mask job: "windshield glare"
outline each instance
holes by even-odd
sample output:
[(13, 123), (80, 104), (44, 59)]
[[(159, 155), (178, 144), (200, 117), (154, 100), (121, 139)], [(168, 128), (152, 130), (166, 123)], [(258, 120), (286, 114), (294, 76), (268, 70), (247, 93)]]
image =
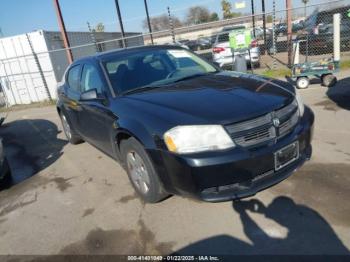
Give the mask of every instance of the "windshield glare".
[(119, 92), (123, 93), (138, 89), (147, 86), (159, 86), (173, 83), (187, 77), (216, 72), (217, 69), (199, 57), (188, 51), (181, 49), (162, 49), (158, 50), (149, 50), (135, 54), (126, 56), (118, 56), (103, 63), (105, 67), (112, 86)]

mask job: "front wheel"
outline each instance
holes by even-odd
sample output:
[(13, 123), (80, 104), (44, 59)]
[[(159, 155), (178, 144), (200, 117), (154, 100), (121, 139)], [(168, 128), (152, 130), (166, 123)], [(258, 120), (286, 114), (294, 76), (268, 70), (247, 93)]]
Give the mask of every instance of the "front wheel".
[(296, 85), (298, 89), (304, 89), (308, 88), (309, 84), (309, 78), (307, 77), (298, 77), (297, 80)]
[(155, 203), (160, 201), (169, 195), (164, 190), (158, 175), (156, 172), (152, 162), (144, 148), (135, 138), (130, 138), (126, 140), (122, 140), (120, 147), (124, 163), (125, 163), (127, 173), (132, 184), (135, 190), (140, 197), (146, 202), (151, 203)]

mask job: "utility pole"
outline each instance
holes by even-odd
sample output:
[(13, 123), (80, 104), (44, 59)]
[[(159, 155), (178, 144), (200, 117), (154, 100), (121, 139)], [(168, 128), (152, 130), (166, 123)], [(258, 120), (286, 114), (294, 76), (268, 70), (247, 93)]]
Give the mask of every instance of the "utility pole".
[(266, 30), (266, 22), (265, 7), (265, 0), (262, 0), (262, 5), (263, 21), (263, 27), (264, 43), (264, 52), (266, 52), (267, 48)]
[(152, 45), (154, 44), (153, 39), (152, 30), (149, 14), (148, 9), (147, 0), (144, 0), (144, 2), (146, 13), (148, 25), (149, 29), (150, 37)]
[(122, 41), (124, 49), (126, 47), (127, 47), (125, 39), (125, 35), (123, 23), (120, 10), (119, 1), (117, 0), (115, 0), (115, 3), (117, 11), (118, 18), (120, 26), (120, 28), (122, 36)]
[(253, 34), (254, 38), (256, 37), (255, 26), (255, 15), (254, 4), (254, 0), (251, 0), (251, 8), (252, 16), (253, 30)]
[(60, 10), (59, 0), (53, 0), (59, 25), (60, 30), (62, 39), (63, 39), (64, 46), (66, 50), (66, 54), (69, 65), (70, 64), (73, 62), (73, 56), (70, 47), (70, 45), (66, 30), (66, 29), (62, 15), (61, 8)]
[(292, 9), (291, 11), (292, 5), (291, 0), (286, 0), (287, 18), (287, 40), (288, 58), (288, 66), (291, 67), (292, 63), (292, 13), (291, 15)]
[(173, 43), (175, 44), (175, 35), (173, 22), (172, 20), (169, 5), (167, 8), (169, 19), (170, 28), (172, 36)]

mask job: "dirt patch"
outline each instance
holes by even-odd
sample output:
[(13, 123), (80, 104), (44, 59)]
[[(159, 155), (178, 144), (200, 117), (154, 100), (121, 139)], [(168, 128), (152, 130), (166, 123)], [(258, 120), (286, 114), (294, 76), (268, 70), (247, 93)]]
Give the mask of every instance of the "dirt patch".
[(324, 100), (320, 102), (313, 104), (316, 106), (322, 106), (324, 110), (331, 111), (335, 111), (335, 112), (341, 109), (336, 103), (328, 99), (326, 100)]
[(95, 209), (93, 208), (88, 208), (90, 209), (86, 209), (83, 214), (82, 216), (83, 218), (90, 215), (94, 212)]
[(61, 177), (57, 177), (52, 179), (51, 180), (51, 181), (56, 183), (57, 188), (62, 192), (66, 191), (69, 187), (72, 187), (72, 184), (67, 181), (69, 181), (73, 178), (65, 178)]
[(0, 210), (0, 217), (4, 216), (11, 212), (24, 207), (31, 204), (35, 203), (37, 200), (37, 193), (33, 194), (35, 195), (30, 195), (24, 196), (20, 198), (15, 200), (14, 202), (9, 203), (6, 205), (1, 209)]
[(133, 200), (138, 199), (138, 197), (136, 193), (134, 193), (134, 194), (121, 197), (118, 201), (118, 202), (123, 203), (128, 203), (128, 202)]
[(135, 254), (150, 254), (154, 255), (161, 254), (167, 254), (172, 253), (172, 249), (173, 243), (168, 242), (164, 243), (158, 243), (155, 238), (155, 234), (147, 228), (143, 221), (139, 219), (139, 230), (127, 230), (123, 229), (111, 230), (104, 230), (100, 228), (95, 229), (89, 232), (85, 239), (76, 243), (74, 243), (64, 248), (60, 252), (60, 254), (102, 254), (106, 255), (111, 254), (122, 254), (126, 255)]
[(270, 190), (279, 194), (287, 194), (295, 200), (310, 207), (314, 208), (321, 212), (327, 219), (332, 221), (332, 224), (336, 224), (344, 226), (350, 226), (350, 205), (343, 201), (346, 199), (350, 199), (350, 164), (343, 163), (339, 164), (313, 163), (309, 162), (294, 174), (286, 181), (281, 183), (277, 186), (270, 189)]

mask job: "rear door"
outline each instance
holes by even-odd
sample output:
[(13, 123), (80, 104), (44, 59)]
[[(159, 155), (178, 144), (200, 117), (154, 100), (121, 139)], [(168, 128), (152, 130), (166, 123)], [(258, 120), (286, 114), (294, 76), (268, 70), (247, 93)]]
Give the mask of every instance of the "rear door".
[(108, 154), (112, 155), (112, 146), (111, 135), (113, 122), (115, 118), (109, 106), (110, 102), (110, 97), (105, 79), (104, 79), (102, 71), (98, 64), (90, 63), (85, 63), (82, 70), (81, 85), (81, 93), (94, 89), (96, 89), (99, 98), (105, 98), (103, 99), (84, 101), (80, 101), (81, 109), (78, 114), (79, 120), (79, 128), (83, 137), (95, 146)]

